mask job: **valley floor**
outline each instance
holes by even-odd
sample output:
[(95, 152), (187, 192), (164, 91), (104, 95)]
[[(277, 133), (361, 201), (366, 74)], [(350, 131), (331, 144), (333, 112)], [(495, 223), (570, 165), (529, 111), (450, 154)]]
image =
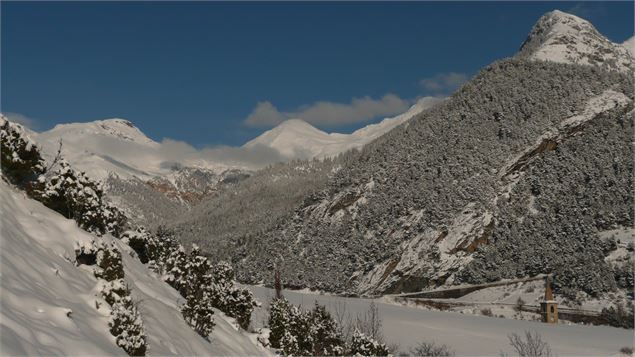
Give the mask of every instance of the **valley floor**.
[[(398, 344), (401, 351), (407, 351), (420, 342), (425, 341), (429, 342), (433, 341), (450, 346), (459, 355), (500, 355), (501, 351), (512, 354), (512, 350), (508, 343), (507, 335), (514, 332), (520, 334), (527, 330), (538, 331), (550, 345), (555, 354), (561, 356), (618, 356), (620, 348), (633, 345), (633, 330), (599, 326), (565, 325), (550, 325), (539, 322), (470, 315), (453, 312), (434, 311), (392, 304), (380, 300), (374, 300), (378, 307), (383, 323), (384, 340), (388, 344)], [(309, 308), (317, 301), (328, 308), (333, 313), (339, 308), (346, 307), (347, 313), (354, 317), (367, 311), (371, 300), (365, 299), (301, 293), (290, 291), (283, 291), (284, 296), (291, 302)], [(274, 294), (272, 289), (250, 285), (251, 290), (264, 305), (255, 312), (254, 323), (255, 327), (262, 327), (266, 323), (267, 315), (266, 307)]]

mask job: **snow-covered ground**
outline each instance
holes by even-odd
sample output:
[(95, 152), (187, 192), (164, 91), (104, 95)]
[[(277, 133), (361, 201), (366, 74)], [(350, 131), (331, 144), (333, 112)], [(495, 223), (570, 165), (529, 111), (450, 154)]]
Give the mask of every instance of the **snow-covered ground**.
[[(392, 304), (379, 300), (374, 300), (377, 305), (383, 321), (383, 329), (385, 340), (388, 344), (397, 343), (404, 352), (421, 341), (435, 341), (449, 346), (459, 355), (499, 355), (501, 351), (509, 353), (513, 352), (508, 343), (507, 335), (514, 332), (520, 334), (527, 330), (538, 331), (550, 345), (555, 354), (562, 356), (602, 356), (619, 355), (619, 349), (626, 346), (633, 346), (633, 330), (628, 330), (602, 326), (560, 325), (552, 325), (531, 321), (504, 319), (449, 312), (427, 310)], [(336, 308), (345, 305), (348, 313), (354, 317), (368, 310), (371, 299), (349, 298), (284, 291), (284, 296), (294, 304), (301, 304), (309, 309), (316, 300), (334, 312)], [(251, 285), (250, 288), (263, 303), (263, 307), (256, 313), (255, 324), (260, 327), (266, 322), (267, 314), (266, 307), (274, 293), (271, 289)]]
[[(109, 312), (108, 305), (101, 299), (91, 267), (74, 265), (74, 242), (90, 242), (95, 237), (78, 228), (75, 223), (52, 211), (0, 180), (1, 245), (0, 254), (0, 284), (1, 290), (0, 313), (0, 356), (19, 355), (127, 355), (115, 343), (114, 337), (109, 333), (107, 323)], [(115, 241), (123, 254), (126, 280), (132, 291), (133, 298), (138, 301), (149, 343), (148, 355), (215, 355), (260, 356), (269, 354), (268, 350), (254, 344), (255, 337), (238, 329), (217, 310), (215, 316), (216, 325), (208, 343), (185, 323), (177, 307), (181, 299), (180, 295), (142, 265), (137, 259), (126, 253), (128, 248), (119, 241)], [(112, 240), (109, 236), (97, 239)]]

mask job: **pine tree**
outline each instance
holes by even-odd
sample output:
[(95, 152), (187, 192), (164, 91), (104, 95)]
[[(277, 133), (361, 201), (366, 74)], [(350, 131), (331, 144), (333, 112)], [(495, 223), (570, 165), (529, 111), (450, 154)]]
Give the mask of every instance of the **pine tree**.
[(282, 298), (283, 299), (275, 299), (270, 303), (268, 325), (270, 330), (269, 339), (270, 345), (274, 348), (281, 348), (281, 341), (286, 332), (291, 321), (291, 304), (286, 299)]
[(215, 325), (213, 317), (214, 313), (212, 304), (211, 293), (211, 286), (205, 285), (200, 287), (200, 288), (190, 292), (186, 299), (186, 303), (182, 306), (181, 311), (186, 322), (192, 326), (197, 333), (206, 338), (211, 333), (213, 328)]
[(100, 184), (90, 179), (82, 172), (75, 171), (64, 159), (60, 159), (58, 169), (47, 177), (41, 175), (38, 179), (38, 188), (35, 192), (35, 197), (48, 207), (60, 213), (66, 217), (74, 219), (81, 228), (98, 235), (110, 233), (118, 237), (126, 221), (125, 216), (117, 209), (103, 200), (103, 190)]
[(130, 296), (125, 296), (111, 306), (111, 315), (108, 322), (111, 334), (115, 337), (117, 345), (124, 349), (130, 356), (144, 356), (147, 349), (147, 344), (144, 326), (139, 312)]
[(374, 356), (386, 356), (390, 354), (385, 344), (378, 342), (356, 329), (353, 334), (349, 350), (349, 355)]
[(337, 324), (331, 315), (326, 309), (325, 306), (319, 305), (316, 300), (313, 310), (311, 312), (311, 332), (313, 343), (312, 353), (316, 356), (332, 356), (344, 354), (344, 343), (343, 338), (338, 334), (339, 329)]
[(180, 293), (182, 297), (187, 297), (187, 256), (183, 247), (179, 245), (178, 248), (170, 252), (165, 264), (165, 273), (162, 279), (166, 282)]
[(0, 116), (0, 168), (4, 176), (12, 183), (29, 191), (31, 183), (36, 181), (39, 176), (45, 172), (44, 161), (37, 146), (32, 143), (30, 139), (26, 136), (25, 132), (21, 125), (7, 121), (4, 116)]

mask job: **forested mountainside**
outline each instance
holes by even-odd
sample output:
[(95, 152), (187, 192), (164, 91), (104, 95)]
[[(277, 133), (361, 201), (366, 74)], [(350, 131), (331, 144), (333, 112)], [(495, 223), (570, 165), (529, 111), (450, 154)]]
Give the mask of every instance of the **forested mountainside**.
[(184, 167), (162, 176), (156, 176), (146, 181), (136, 177), (121, 177), (115, 174), (109, 176), (103, 181), (108, 200), (124, 211), (133, 223), (151, 228), (155, 228), (176, 217), (187, 212), (205, 198), (214, 196), (224, 189), (234, 186), (251, 175), (251, 171), (239, 169), (228, 169), (219, 173), (204, 168)]
[[(350, 162), (330, 178), (326, 188), (296, 209), (292, 219), (259, 235), (245, 256), (235, 260), (241, 279), (252, 282), (268, 281), (276, 264), (289, 284), (339, 292), (373, 293), (409, 291), (451, 282), (480, 281), (545, 272), (555, 272), (559, 286), (595, 293), (616, 286), (611, 267), (601, 259), (610, 250), (598, 236), (597, 231), (622, 226), (631, 226), (633, 221), (631, 188), (632, 160), (628, 137), (632, 136), (632, 124), (626, 114), (632, 108), (633, 76), (602, 70), (595, 67), (516, 59), (509, 59), (489, 65), (448, 100), (381, 137), (364, 148), (358, 159)], [(595, 199), (579, 200), (565, 205), (572, 192)], [(598, 134), (603, 136), (593, 148), (585, 138)], [(532, 190), (531, 206), (526, 189), (533, 184), (544, 188)], [(506, 265), (496, 264), (495, 259), (515, 259)], [(525, 220), (510, 218), (509, 209)], [(580, 248), (584, 254), (566, 255)], [(522, 247), (516, 242), (529, 239)], [(509, 249), (494, 253), (501, 246)]]
[(631, 255), (615, 258), (627, 244), (613, 240), (611, 232), (633, 227), (632, 195), (633, 155), (630, 148), (633, 131), (633, 87), (632, 58), (624, 58), (622, 48), (605, 39), (589, 22), (556, 10), (541, 17), (516, 57), (490, 64), (445, 101), (421, 113), (365, 146), (361, 151), (330, 161), (275, 166), (259, 173), (213, 199), (207, 200), (169, 224), (187, 242), (198, 242), (215, 258), (230, 256), (241, 281), (251, 283), (271, 282), (274, 270), (280, 270), (287, 286), (312, 288), (340, 293), (373, 294), (413, 291), (456, 283), (477, 283), (553, 272), (557, 290), (572, 298), (580, 291), (594, 296), (619, 288), (632, 291), (633, 273)]
[(352, 151), (332, 159), (301, 161), (295, 161), (273, 165), (257, 172), (252, 176), (231, 187), (227, 187), (216, 196), (202, 202), (191, 210), (170, 221), (167, 225), (186, 243), (196, 243), (211, 256), (218, 260), (230, 258), (236, 262), (250, 254), (252, 249), (258, 249), (258, 242), (264, 233), (276, 226), (281, 226), (289, 214), (303, 201), (310, 202), (312, 193), (322, 189), (331, 175), (356, 157), (358, 151)]

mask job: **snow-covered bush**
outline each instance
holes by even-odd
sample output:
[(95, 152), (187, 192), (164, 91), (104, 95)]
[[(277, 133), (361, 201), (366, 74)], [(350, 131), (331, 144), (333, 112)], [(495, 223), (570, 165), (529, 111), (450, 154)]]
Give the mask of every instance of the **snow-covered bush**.
[(187, 297), (187, 255), (183, 247), (179, 245), (176, 249), (170, 251), (164, 264), (165, 268), (165, 272), (163, 278), (166, 282), (180, 293), (183, 297)]
[(213, 309), (211, 295), (212, 297), (211, 286), (205, 285), (191, 292), (186, 298), (186, 303), (181, 307), (181, 311), (186, 322), (198, 333), (205, 338), (211, 333), (213, 328), (215, 325), (213, 317), (214, 313)]
[(345, 348), (343, 339), (339, 332), (339, 327), (331, 315), (326, 309), (325, 306), (319, 305), (316, 301), (314, 308), (310, 313), (311, 321), (311, 331), (313, 347), (312, 351), (315, 356), (334, 356), (343, 354)]
[(121, 253), (112, 243), (108, 244), (104, 244), (99, 247), (96, 257), (97, 268), (95, 270), (95, 277), (108, 281), (112, 281), (124, 278), (124, 270)]
[(130, 291), (127, 285), (125, 284), (124, 279), (118, 279), (111, 281), (103, 281), (100, 291), (101, 295), (108, 304), (112, 306), (112, 305), (121, 300), (121, 299), (130, 295)]
[(325, 308), (316, 303), (312, 310), (303, 310), (291, 304), (284, 298), (272, 300), (270, 307), (270, 313), (268, 323), (270, 329), (269, 342), (272, 347), (279, 349), (283, 355), (302, 355), (329, 356), (342, 355), (346, 350), (345, 343), (339, 333), (339, 326)]
[(251, 321), (251, 315), (254, 309), (258, 304), (250, 290), (232, 286), (227, 292), (223, 299), (223, 304), (219, 306), (213, 305), (218, 308), (229, 316), (235, 318), (242, 329), (247, 330)]
[(123, 297), (111, 305), (111, 315), (108, 322), (111, 334), (115, 337), (117, 345), (123, 349), (131, 356), (144, 356), (147, 349), (147, 342), (142, 319), (137, 307), (129, 295)]
[(605, 321), (605, 322), (611, 326), (625, 328), (629, 329), (633, 329), (635, 321), (634, 306), (632, 302), (628, 302), (625, 306), (621, 304), (607, 308), (603, 308), (600, 315)]
[(123, 242), (127, 244), (136, 252), (138, 257), (140, 261), (144, 264), (148, 263), (150, 259), (149, 256), (150, 255), (149, 250), (151, 235), (144, 227), (139, 227), (135, 230), (127, 230), (121, 234), (120, 238)]
[(45, 170), (44, 162), (37, 146), (28, 138), (23, 127), (19, 124), (9, 122), (4, 116), (0, 116), (0, 166), (2, 173), (8, 181), (22, 188), (26, 188), (29, 193), (30, 183), (34, 182)]
[(287, 330), (288, 326), (290, 325), (292, 305), (284, 298), (274, 299), (271, 303), (269, 309), (268, 325), (270, 330), (269, 339), (270, 345), (274, 348), (281, 348), (280, 343)]
[(73, 170), (64, 159), (59, 159), (58, 169), (49, 175), (38, 177), (38, 188), (35, 193), (37, 199), (50, 208), (60, 213), (66, 217), (74, 219), (82, 229), (99, 235), (109, 233), (117, 237), (121, 234), (126, 222), (125, 216), (117, 209), (103, 199), (103, 191), (100, 184), (88, 178), (84, 173)]
[(388, 356), (390, 353), (388, 349), (384, 343), (380, 343), (368, 336), (362, 333), (358, 330), (355, 330), (352, 336), (352, 340), (349, 349), (349, 355), (374, 356)]

